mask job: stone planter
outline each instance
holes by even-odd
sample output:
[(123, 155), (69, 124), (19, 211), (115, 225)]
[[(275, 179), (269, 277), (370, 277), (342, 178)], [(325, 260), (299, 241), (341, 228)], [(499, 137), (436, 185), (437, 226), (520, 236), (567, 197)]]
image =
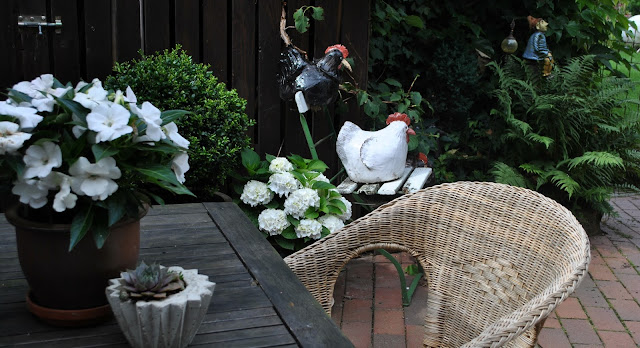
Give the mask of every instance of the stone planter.
[(134, 302), (129, 299), (125, 301), (120, 300), (120, 292), (121, 286), (118, 279), (110, 279), (110, 285), (106, 289), (107, 298), (120, 327), (131, 346), (143, 348), (158, 347), (186, 347), (193, 339), (208, 309), (216, 283), (208, 281), (208, 276), (199, 274), (195, 269), (185, 270), (180, 267), (169, 267), (170, 270), (182, 273), (186, 286), (184, 290), (159, 301), (140, 301)]

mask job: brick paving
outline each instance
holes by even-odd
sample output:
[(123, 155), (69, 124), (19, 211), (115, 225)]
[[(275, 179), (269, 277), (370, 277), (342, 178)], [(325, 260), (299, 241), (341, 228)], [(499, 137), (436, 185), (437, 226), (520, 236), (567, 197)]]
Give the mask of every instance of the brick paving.
[[(604, 217), (601, 226), (603, 234), (591, 237), (592, 251), (592, 261), (589, 267), (589, 273), (578, 288), (546, 321), (537, 344), (543, 348), (554, 347), (640, 347), (640, 196), (619, 195), (613, 198), (611, 202), (619, 216)], [(392, 264), (383, 256), (370, 254), (351, 261), (339, 276), (334, 292), (335, 304), (332, 311), (332, 318), (357, 347), (421, 347), (423, 331), (422, 325), (425, 311), (424, 305), (427, 294), (424, 288), (418, 287), (410, 306), (402, 308), (398, 276)], [(415, 262), (409, 254), (399, 253), (394, 255), (405, 267)]]

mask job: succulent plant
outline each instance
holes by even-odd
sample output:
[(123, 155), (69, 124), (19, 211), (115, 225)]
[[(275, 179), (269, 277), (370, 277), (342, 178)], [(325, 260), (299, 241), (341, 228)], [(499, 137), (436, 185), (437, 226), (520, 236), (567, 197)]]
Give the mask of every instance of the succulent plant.
[(122, 286), (122, 290), (120, 296), (122, 300), (131, 299), (135, 301), (140, 300), (146, 301), (163, 299), (172, 294), (184, 290), (185, 284), (180, 273), (169, 270), (167, 268), (156, 263), (149, 265), (147, 265), (143, 260), (135, 270), (129, 270), (122, 272), (120, 282)]

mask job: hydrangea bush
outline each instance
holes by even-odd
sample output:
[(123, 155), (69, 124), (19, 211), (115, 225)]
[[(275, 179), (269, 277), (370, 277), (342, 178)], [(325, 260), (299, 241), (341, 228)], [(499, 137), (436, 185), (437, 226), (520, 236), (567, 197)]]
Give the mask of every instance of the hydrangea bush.
[(179, 134), (174, 120), (188, 112), (176, 110), (162, 112), (148, 101), (139, 104), (133, 91), (128, 87), (125, 92), (104, 90), (100, 80), (94, 79), (91, 83), (81, 82), (74, 87), (70, 83), (64, 86), (49, 73), (32, 80), (18, 83), (8, 93), (9, 99), (0, 103), (0, 178), (11, 186), (11, 192), (19, 197), (19, 201), (31, 208), (20, 211), (25, 218), (52, 223), (71, 223), (70, 251), (90, 230), (98, 248), (102, 246), (109, 233), (108, 227), (126, 217), (137, 218), (144, 203), (150, 203), (151, 197), (161, 204), (159, 197), (149, 194), (139, 187), (139, 183), (151, 183), (176, 194), (192, 194), (184, 185), (185, 173), (189, 168), (187, 150), (190, 143)]
[(342, 228), (351, 215), (351, 203), (343, 197), (322, 173), (328, 168), (321, 160), (308, 160), (296, 155), (285, 157), (266, 156), (266, 160), (261, 160), (253, 150), (245, 150), (242, 154), (242, 162), (248, 173), (248, 177), (238, 177), (242, 184), (237, 186), (236, 191), (240, 196), (238, 201), (245, 212), (273, 244), (288, 250), (299, 250), (319, 239)]

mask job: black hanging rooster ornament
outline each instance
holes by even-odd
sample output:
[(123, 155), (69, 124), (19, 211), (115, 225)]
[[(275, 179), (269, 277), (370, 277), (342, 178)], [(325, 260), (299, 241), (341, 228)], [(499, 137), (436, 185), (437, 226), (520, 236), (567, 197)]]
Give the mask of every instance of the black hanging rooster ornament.
[(338, 88), (341, 81), (340, 71), (343, 66), (351, 71), (351, 67), (347, 61), (348, 51), (345, 46), (338, 44), (327, 48), (323, 57), (318, 60), (311, 62), (303, 57), (302, 53), (292, 45), (288, 45), (285, 51), (281, 53), (279, 64), (280, 71), (278, 77), (280, 96), (285, 102), (294, 98), (300, 113), (304, 113), (310, 109), (318, 109), (335, 101), (338, 94)]

